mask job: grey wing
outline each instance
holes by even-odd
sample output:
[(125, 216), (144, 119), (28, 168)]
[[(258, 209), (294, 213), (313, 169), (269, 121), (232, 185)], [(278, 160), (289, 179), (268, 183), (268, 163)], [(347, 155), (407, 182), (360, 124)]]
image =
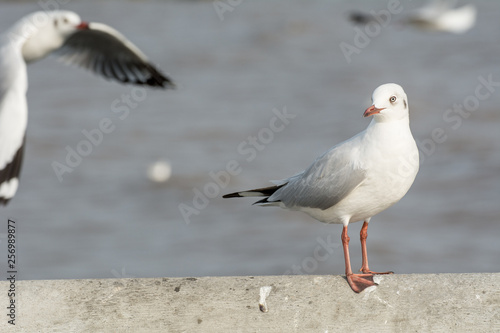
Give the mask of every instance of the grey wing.
[(120, 82), (173, 88), (174, 84), (170, 79), (153, 66), (143, 52), (116, 30), (104, 24), (91, 22), (88, 29), (79, 30), (71, 35), (62, 46), (56, 52), (66, 63), (75, 64), (93, 71), (98, 74), (110, 79), (114, 79)]
[(278, 190), (268, 198), (268, 202), (277, 201), (281, 201), (285, 206), (290, 208), (297, 207), (303, 207), (318, 208), (324, 210), (334, 206), (361, 184), (365, 178), (366, 171), (355, 166), (350, 157), (349, 152), (340, 150), (334, 148), (320, 157), (305, 171), (286, 180), (287, 184)]

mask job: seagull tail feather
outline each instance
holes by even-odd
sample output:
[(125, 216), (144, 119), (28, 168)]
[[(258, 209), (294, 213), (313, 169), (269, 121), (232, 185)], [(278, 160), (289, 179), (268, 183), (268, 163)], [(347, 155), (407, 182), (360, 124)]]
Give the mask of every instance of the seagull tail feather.
[(269, 187), (255, 189), (251, 190), (236, 192), (224, 195), (223, 198), (242, 197), (267, 197), (254, 203), (255, 204), (263, 204), (268, 203), (267, 199), (275, 192), (280, 188), (284, 186), (286, 184), (280, 184), (282, 185), (277, 185)]

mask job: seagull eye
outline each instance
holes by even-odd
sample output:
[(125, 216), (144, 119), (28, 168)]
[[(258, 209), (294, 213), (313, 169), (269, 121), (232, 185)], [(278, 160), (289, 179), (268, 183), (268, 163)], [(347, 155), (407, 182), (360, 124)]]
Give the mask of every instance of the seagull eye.
[(391, 96), (393, 97), (390, 97), (389, 101), (392, 103), (394, 103), (396, 100), (397, 99), (396, 96)]
[(67, 18), (64, 18), (63, 21), (66, 25), (68, 22), (69, 22)]

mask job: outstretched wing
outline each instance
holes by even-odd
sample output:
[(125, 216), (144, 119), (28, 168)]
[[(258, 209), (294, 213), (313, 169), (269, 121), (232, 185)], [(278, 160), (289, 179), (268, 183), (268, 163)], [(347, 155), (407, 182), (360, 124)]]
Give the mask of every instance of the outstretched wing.
[(174, 84), (170, 78), (163, 74), (151, 63), (143, 52), (119, 32), (111, 27), (101, 23), (93, 23), (88, 23), (88, 29), (79, 29), (68, 38), (61, 48), (56, 51), (56, 54), (60, 55), (65, 62), (69, 64), (74, 64), (91, 70), (98, 74), (110, 79), (114, 79), (124, 83), (129, 83), (169, 88), (173, 88)]

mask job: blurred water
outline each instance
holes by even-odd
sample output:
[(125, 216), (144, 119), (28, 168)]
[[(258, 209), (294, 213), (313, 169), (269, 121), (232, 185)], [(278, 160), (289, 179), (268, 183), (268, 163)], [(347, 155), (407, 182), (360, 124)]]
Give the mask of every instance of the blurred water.
[[(180, 88), (172, 91), (142, 90), (109, 82), (81, 70), (63, 66), (52, 58), (30, 65), (28, 102), (30, 110), (27, 148), (20, 189), (12, 202), (0, 212), (3, 233), (8, 216), (18, 222), (19, 277), (29, 279), (282, 274), (290, 271), (319, 274), (342, 274), (344, 269), (340, 240), (341, 226), (321, 224), (302, 214), (278, 209), (251, 207), (252, 200), (223, 200), (219, 196), (230, 191), (268, 185), (268, 180), (284, 178), (304, 169), (318, 154), (364, 129), (370, 120), (361, 118), (375, 86), (392, 81), (402, 84), (410, 99), (412, 130), (424, 149), (424, 160), (414, 186), (402, 201), (372, 220), (368, 242), (371, 266), (376, 270), (393, 270), (398, 273), (443, 272), (493, 272), (499, 270), (500, 119), (498, 88), (466, 118), (444, 118), (448, 109), (474, 95), (479, 76), (500, 81), (499, 53), (500, 3), (479, 0), (478, 26), (464, 35), (428, 34), (390, 24), (347, 63), (339, 46), (341, 42), (353, 44), (356, 33), (344, 17), (350, 9), (384, 9), (388, 1), (244, 1), (220, 20), (211, 1), (72, 1), (61, 7), (76, 11), (86, 20), (105, 22), (121, 31), (146, 52), (157, 65), (172, 76)], [(75, 149), (84, 137), (81, 131), (96, 129), (103, 118), (109, 118), (114, 128), (81, 164), (59, 182), (51, 165), (55, 161), (64, 163), (67, 145)], [(193, 205), (194, 189), (202, 190), (213, 180), (209, 173), (222, 171), (232, 159), (239, 164), (240, 171), (220, 193), (186, 223), (179, 210), (179, 204)], [(273, 109), (284, 110), (295, 117), (253, 156), (247, 137), (258, 135), (274, 116)], [(22, 16), (40, 8), (36, 3), (0, 2), (0, 28), (4, 30)], [(146, 177), (147, 166), (158, 159), (171, 160), (174, 177), (164, 185), (153, 184)], [(126, 95), (142, 97), (123, 120), (112, 109)], [(360, 266), (359, 223), (350, 227), (353, 266)], [(442, 128), (447, 138), (437, 145), (429, 142), (434, 129)], [(314, 257), (315, 249), (330, 241), (329, 256)], [(418, 4), (403, 2), (403, 15)], [(4, 256), (6, 244), (1, 242), (0, 255)]]

